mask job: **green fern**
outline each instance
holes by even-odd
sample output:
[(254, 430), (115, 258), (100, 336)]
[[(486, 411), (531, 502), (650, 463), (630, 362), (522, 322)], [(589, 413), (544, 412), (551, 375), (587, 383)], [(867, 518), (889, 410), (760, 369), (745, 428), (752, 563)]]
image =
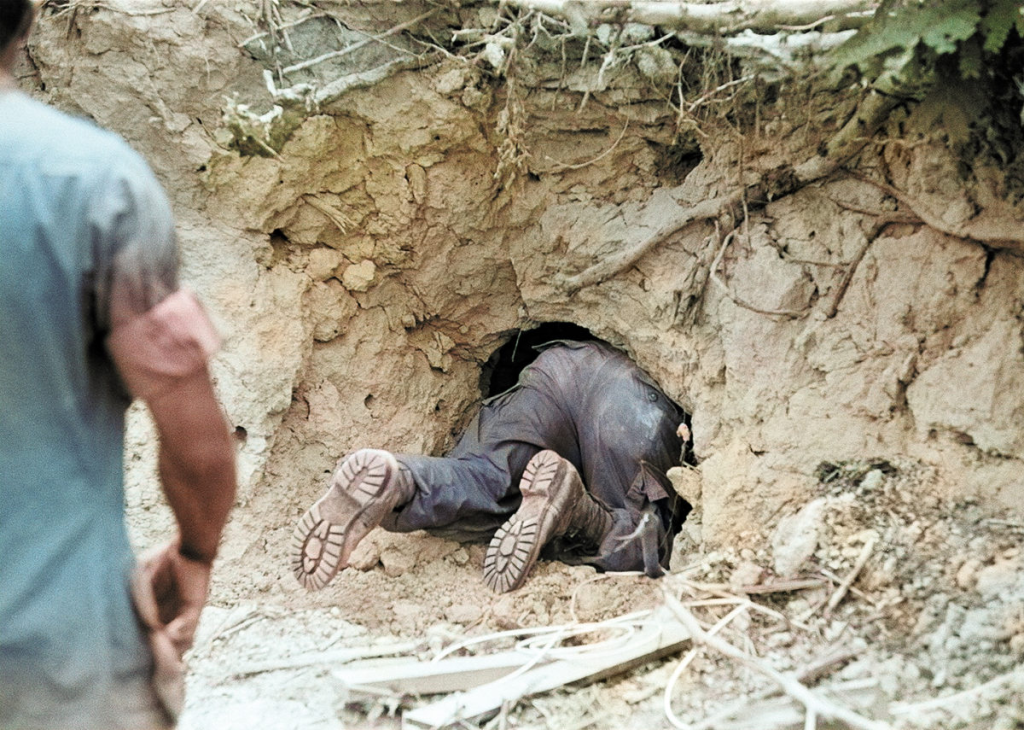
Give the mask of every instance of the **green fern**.
[(1010, 58), (1019, 58), (1019, 50), (1024, 34), (1024, 3), (1019, 0), (897, 0), (883, 3), (869, 24), (834, 52), (830, 61), (834, 81), (852, 67), (865, 81), (874, 81), (887, 71), (901, 93), (919, 99), (908, 120), (910, 128), (926, 133), (941, 128), (950, 142), (960, 144), (968, 142), (972, 129), (991, 109), (994, 89), (1006, 84), (1004, 68)]
[(834, 71), (841, 72), (850, 67), (856, 67), (865, 76), (873, 78), (881, 72), (887, 58), (911, 52), (923, 47), (938, 55), (956, 52), (958, 42), (971, 38), (977, 31), (982, 19), (979, 6), (982, 0), (953, 0), (921, 6), (914, 2), (890, 10), (883, 7), (866, 27), (835, 51), (831, 60)]
[(1024, 37), (1024, 16), (1022, 4), (1014, 0), (994, 0), (987, 13), (981, 21), (980, 28), (985, 39), (984, 44), (984, 51), (994, 54), (999, 52), (1003, 47), (1012, 28), (1016, 27), (1019, 36)]

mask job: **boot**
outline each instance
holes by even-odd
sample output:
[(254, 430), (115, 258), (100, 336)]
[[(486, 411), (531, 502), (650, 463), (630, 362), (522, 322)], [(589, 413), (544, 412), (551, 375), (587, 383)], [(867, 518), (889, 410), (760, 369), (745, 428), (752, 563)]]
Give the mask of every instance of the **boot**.
[(329, 489), (304, 515), (294, 530), (291, 548), (292, 555), (291, 564), (298, 581), (308, 590), (320, 590), (345, 566), (356, 545), (394, 509), (410, 501), (415, 493), (415, 483), (410, 472), (387, 451), (364, 449), (355, 452), (341, 462), (333, 475)]
[(520, 487), (522, 502), (517, 512), (496, 532), (487, 549), (484, 565), (484, 582), (496, 592), (508, 592), (521, 586), (544, 545), (556, 537), (569, 536), (597, 546), (612, 529), (612, 517), (608, 510), (598, 503), (586, 492), (578, 473), (571, 463), (552, 451), (544, 450), (535, 455), (527, 465)]

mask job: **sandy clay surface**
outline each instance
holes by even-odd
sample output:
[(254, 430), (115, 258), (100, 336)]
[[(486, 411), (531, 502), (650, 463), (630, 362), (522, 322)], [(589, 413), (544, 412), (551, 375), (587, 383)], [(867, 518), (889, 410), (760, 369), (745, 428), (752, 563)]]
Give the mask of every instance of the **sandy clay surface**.
[[(697, 514), (678, 539), (671, 575), (658, 581), (630, 575), (600, 575), (589, 569), (541, 562), (522, 590), (501, 596), (490, 593), (479, 580), (483, 550), (419, 534), (405, 536), (374, 532), (357, 554), (357, 564), (312, 598), (294, 592), (266, 599), (242, 598), (208, 607), (190, 663), (189, 698), (183, 729), (400, 727), (401, 712), (437, 699), (396, 694), (372, 698), (350, 692), (336, 672), (363, 652), (396, 653), (407, 660), (429, 660), (455, 645), (502, 631), (504, 638), (457, 649), (456, 656), (512, 649), (534, 629), (603, 621), (663, 604), (663, 590), (678, 598), (706, 628), (733, 612), (718, 636), (749, 657), (749, 665), (710, 648), (683, 651), (609, 680), (525, 698), (483, 725), (487, 727), (555, 728), (807, 728), (804, 709), (762, 673), (764, 668), (801, 677), (814, 692), (857, 714), (865, 728), (1020, 728), (1024, 722), (1024, 553), (1019, 549), (1024, 523), (988, 518), (973, 504), (906, 498), (911, 480), (923, 487), (929, 476), (886, 463), (823, 465), (818, 497), (777, 529), (771, 550), (726, 549), (704, 554), (692, 551), (699, 526)], [(544, 648), (585, 653), (588, 641), (629, 641), (609, 629)], [(524, 662), (535, 657), (534, 649), (524, 648)]]

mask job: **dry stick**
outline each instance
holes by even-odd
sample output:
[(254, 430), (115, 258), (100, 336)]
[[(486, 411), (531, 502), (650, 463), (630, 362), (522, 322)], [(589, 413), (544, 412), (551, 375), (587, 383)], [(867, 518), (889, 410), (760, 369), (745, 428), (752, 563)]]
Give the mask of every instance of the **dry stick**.
[[(683, 730), (697, 730), (704, 727), (704, 722), (696, 726), (689, 726), (678, 719), (672, 711), (671, 706), (671, 696), (674, 685), (683, 672), (696, 657), (699, 652), (699, 647), (692, 647), (676, 667), (666, 685), (663, 699), (664, 713), (672, 725)], [(709, 631), (709, 635), (714, 635), (730, 623), (736, 617), (747, 610), (747, 605), (738, 605), (724, 617), (715, 623)], [(667, 589), (664, 594), (668, 595)]]
[(740, 651), (728, 643), (706, 632), (695, 618), (676, 598), (666, 591), (664, 595), (666, 604), (686, 628), (690, 631), (692, 640), (701, 643), (755, 671), (768, 677), (779, 685), (784, 692), (798, 701), (809, 711), (824, 719), (835, 719), (857, 730), (891, 730), (887, 724), (863, 717), (849, 709), (811, 691), (794, 677), (782, 674), (764, 663)]
[(785, 592), (791, 592), (822, 587), (825, 585), (825, 581), (814, 579), (796, 579), (792, 580), (777, 581), (770, 583), (740, 586), (738, 592), (750, 595), (761, 594), (767, 594)]
[(755, 78), (755, 75), (748, 75), (741, 78), (723, 84), (707, 92), (690, 104), (687, 108), (688, 113), (693, 113), (700, 105), (719, 92), (734, 86), (742, 84)]
[(301, 196), (303, 200), (331, 220), (342, 234), (346, 234), (349, 228), (353, 225), (354, 221), (332, 206), (311, 194)]
[(420, 648), (420, 644), (413, 642), (406, 642), (387, 646), (343, 649), (328, 652), (320, 651), (307, 653), (285, 659), (251, 663), (244, 665), (233, 672), (234, 677), (242, 677), (265, 672), (300, 668), (311, 666), (330, 664), (342, 664), (357, 660), (412, 652)]
[(796, 675), (798, 680), (803, 683), (813, 683), (830, 673), (836, 666), (847, 663), (858, 656), (860, 652), (850, 649), (841, 649), (822, 657), (800, 670)]
[[(747, 585), (736, 587), (736, 593), (752, 595), (792, 592), (809, 589), (823, 587), (827, 584), (823, 579), (804, 579), (780, 580), (767, 583)], [(717, 583), (707, 584), (688, 581), (695, 588), (709, 592), (714, 591), (730, 591), (733, 587), (728, 583)]]
[(835, 609), (845, 596), (850, 587), (866, 564), (875, 546), (876, 540), (870, 538), (863, 547), (859, 555), (853, 568), (830, 598), (827, 604), (824, 612), (826, 617)]
[(419, 23), (438, 12), (436, 8), (396, 26), (383, 33), (368, 38), (336, 51), (330, 52), (309, 60), (282, 69), (282, 74), (290, 74), (319, 64), (328, 60), (340, 57), (373, 43), (401, 32)]
[[(863, 591), (851, 585), (848, 592), (861, 600), (877, 608), (879, 602)], [(841, 584), (843, 579), (828, 569), (823, 567), (819, 567), (818, 572), (835, 585)]]
[(973, 688), (942, 697), (935, 698), (917, 703), (897, 703), (891, 706), (891, 711), (895, 714), (908, 714), (937, 709), (943, 709), (948, 706), (965, 701), (1008, 683), (1015, 679), (1024, 680), (1024, 669), (1018, 668)]
[(720, 590), (710, 584), (704, 585), (684, 580), (680, 584), (685, 588), (696, 589), (728, 600), (736, 604), (743, 605), (749, 610), (766, 615), (776, 620), (785, 622), (791, 625), (806, 631), (810, 631), (810, 627), (797, 621), (789, 619), (783, 614), (753, 601), (747, 596), (740, 596), (725, 590)]
[(737, 305), (756, 313), (771, 316), (783, 316), (795, 318), (803, 316), (810, 310), (810, 305), (800, 310), (766, 310), (750, 304), (734, 294), (720, 277), (717, 272), (727, 247), (736, 232), (732, 230), (724, 237), (722, 244), (712, 264), (710, 275), (712, 281), (721, 288), (726, 296)]
[[(745, 708), (757, 702), (771, 698), (779, 694), (780, 688), (773, 687), (762, 690), (746, 699), (739, 702), (735, 702), (695, 724), (687, 730), (713, 730)], [(856, 657), (858, 653), (848, 650), (844, 650), (822, 658), (801, 670), (796, 675), (797, 681), (803, 683), (816, 681), (827, 674), (838, 665), (843, 664)]]

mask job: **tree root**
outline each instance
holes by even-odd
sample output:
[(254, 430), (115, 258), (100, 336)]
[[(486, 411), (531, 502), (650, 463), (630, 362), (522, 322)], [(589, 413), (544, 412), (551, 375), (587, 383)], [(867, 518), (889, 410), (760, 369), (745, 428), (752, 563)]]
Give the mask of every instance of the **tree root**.
[(762, 207), (772, 201), (789, 195), (834, 172), (864, 147), (872, 135), (898, 101), (895, 97), (872, 89), (859, 105), (856, 112), (830, 141), (822, 154), (814, 156), (795, 167), (783, 166), (766, 172), (758, 184), (715, 198), (704, 201), (684, 210), (670, 220), (653, 234), (636, 245), (607, 258), (575, 275), (555, 277), (556, 285), (570, 295), (583, 288), (601, 283), (629, 268), (668, 238), (694, 222), (709, 220), (740, 219), (740, 207), (746, 200), (751, 206)]
[(1024, 246), (1024, 223), (1012, 219), (999, 221), (987, 220), (977, 220), (970, 224), (948, 224), (937, 214), (930, 210), (921, 202), (913, 199), (906, 193), (886, 183), (874, 179), (859, 172), (848, 170), (850, 176), (875, 187), (896, 200), (911, 211), (920, 221), (939, 232), (958, 238), (996, 246), (1001, 248), (1013, 243), (1015, 249)]
[(349, 74), (338, 78), (321, 87), (303, 83), (280, 89), (273, 84), (273, 79), (265, 74), (265, 79), (274, 101), (284, 104), (305, 105), (307, 109), (317, 109), (336, 100), (353, 89), (370, 87), (401, 71), (421, 68), (433, 62), (433, 57), (415, 56), (396, 60), (366, 71)]
[(724, 236), (718, 252), (711, 266), (710, 275), (711, 280), (722, 289), (726, 296), (737, 305), (756, 313), (771, 316), (782, 316), (796, 318), (804, 316), (810, 310), (809, 306), (799, 310), (768, 310), (757, 307), (746, 302), (733, 293), (719, 276), (717, 272), (727, 247), (735, 234), (735, 229)]
[(859, 27), (867, 21), (877, 4), (871, 0), (773, 0), (756, 4), (736, 1), (716, 2), (705, 4), (681, 2), (654, 2), (637, 0), (511, 0), (499, 0), (504, 4), (535, 11), (565, 20), (574, 26), (594, 24), (611, 20), (714, 34), (738, 32), (746, 29), (761, 30), (774, 30), (784, 26), (803, 26), (816, 23), (824, 16), (832, 16), (841, 28)]
[(856, 207), (841, 201), (832, 201), (841, 207), (856, 213), (872, 216), (876, 219), (867, 233), (865, 242), (857, 253), (849, 263), (845, 264), (846, 269), (842, 279), (836, 289), (831, 302), (824, 314), (825, 318), (829, 319), (834, 317), (857, 270), (868, 250), (887, 225), (894, 223), (901, 223), (918, 224), (923, 223), (919, 217), (896, 213), (876, 212)]
[(329, 60), (336, 59), (360, 49), (366, 46), (392, 36), (418, 24), (436, 14), (438, 9), (434, 8), (404, 23), (399, 24), (382, 33), (352, 44), (338, 50), (323, 54), (314, 58), (284, 68), (280, 71), (284, 75), (307, 69)]

